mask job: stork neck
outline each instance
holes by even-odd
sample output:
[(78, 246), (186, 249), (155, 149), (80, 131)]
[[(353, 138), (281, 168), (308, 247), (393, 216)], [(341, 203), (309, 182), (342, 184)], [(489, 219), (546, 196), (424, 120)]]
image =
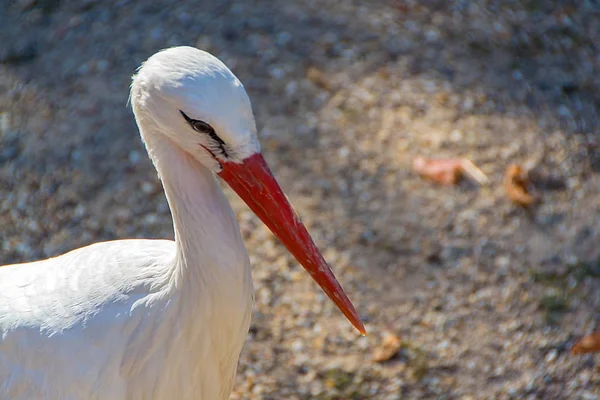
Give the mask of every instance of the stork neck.
[(235, 283), (247, 275), (243, 269), (248, 265), (246, 252), (235, 216), (213, 173), (163, 135), (151, 134), (144, 137), (147, 147), (161, 179), (173, 219), (176, 246), (177, 252), (173, 267), (175, 282), (194, 285), (201, 284), (213, 284), (225, 283), (232, 288), (236, 288)]

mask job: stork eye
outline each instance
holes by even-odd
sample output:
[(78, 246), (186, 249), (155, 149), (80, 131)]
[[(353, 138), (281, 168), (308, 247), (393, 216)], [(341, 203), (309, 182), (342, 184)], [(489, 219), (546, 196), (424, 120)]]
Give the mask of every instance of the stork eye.
[(209, 134), (214, 133), (214, 129), (208, 124), (202, 121), (198, 120), (193, 120), (189, 122), (196, 131)]
[(188, 123), (195, 131), (206, 134), (212, 139), (216, 142), (219, 152), (225, 157), (227, 157), (227, 152), (225, 148), (225, 142), (220, 138), (212, 127), (207, 123), (203, 121), (193, 119), (187, 116), (184, 112), (180, 110), (181, 114)]

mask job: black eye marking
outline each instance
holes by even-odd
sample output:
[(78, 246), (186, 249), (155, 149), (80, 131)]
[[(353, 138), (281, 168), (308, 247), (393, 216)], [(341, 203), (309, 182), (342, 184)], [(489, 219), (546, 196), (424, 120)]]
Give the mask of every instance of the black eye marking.
[[(222, 156), (226, 158), (229, 156), (225, 147), (226, 145), (224, 141), (217, 135), (215, 131), (210, 125), (203, 121), (199, 120), (195, 120), (188, 117), (184, 112), (180, 110), (181, 114), (188, 123), (195, 131), (206, 134), (217, 143), (218, 149)], [(214, 153), (207, 148), (214, 158)]]

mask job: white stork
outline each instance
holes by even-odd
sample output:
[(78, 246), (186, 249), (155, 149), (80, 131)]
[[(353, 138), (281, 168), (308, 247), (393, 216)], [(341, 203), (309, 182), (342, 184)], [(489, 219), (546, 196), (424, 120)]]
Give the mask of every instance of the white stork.
[(234, 214), (215, 177), (223, 179), (248, 205), (303, 266), (357, 329), (364, 334), (364, 328), (357, 313), (271, 173), (261, 154), (249, 99), (242, 84), (224, 64), (212, 55), (192, 47), (176, 47), (159, 52), (148, 59), (133, 78), (130, 99), (142, 139), (162, 181), (173, 219), (175, 240), (122, 240), (98, 243), (46, 260), (0, 267), (0, 399), (24, 400), (41, 399), (73, 400), (78, 399), (165, 399), (224, 400), (230, 396), (240, 352), (249, 328), (253, 298), (250, 264)]

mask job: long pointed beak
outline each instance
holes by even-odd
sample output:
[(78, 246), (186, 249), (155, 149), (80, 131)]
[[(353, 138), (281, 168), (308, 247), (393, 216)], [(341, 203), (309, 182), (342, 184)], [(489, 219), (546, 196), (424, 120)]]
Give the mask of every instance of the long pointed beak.
[(284, 245), (360, 333), (365, 335), (366, 331), (357, 312), (320, 252), (316, 246), (307, 230), (274, 177), (261, 154), (257, 153), (247, 158), (241, 163), (226, 162), (222, 163), (224, 169), (219, 174)]

